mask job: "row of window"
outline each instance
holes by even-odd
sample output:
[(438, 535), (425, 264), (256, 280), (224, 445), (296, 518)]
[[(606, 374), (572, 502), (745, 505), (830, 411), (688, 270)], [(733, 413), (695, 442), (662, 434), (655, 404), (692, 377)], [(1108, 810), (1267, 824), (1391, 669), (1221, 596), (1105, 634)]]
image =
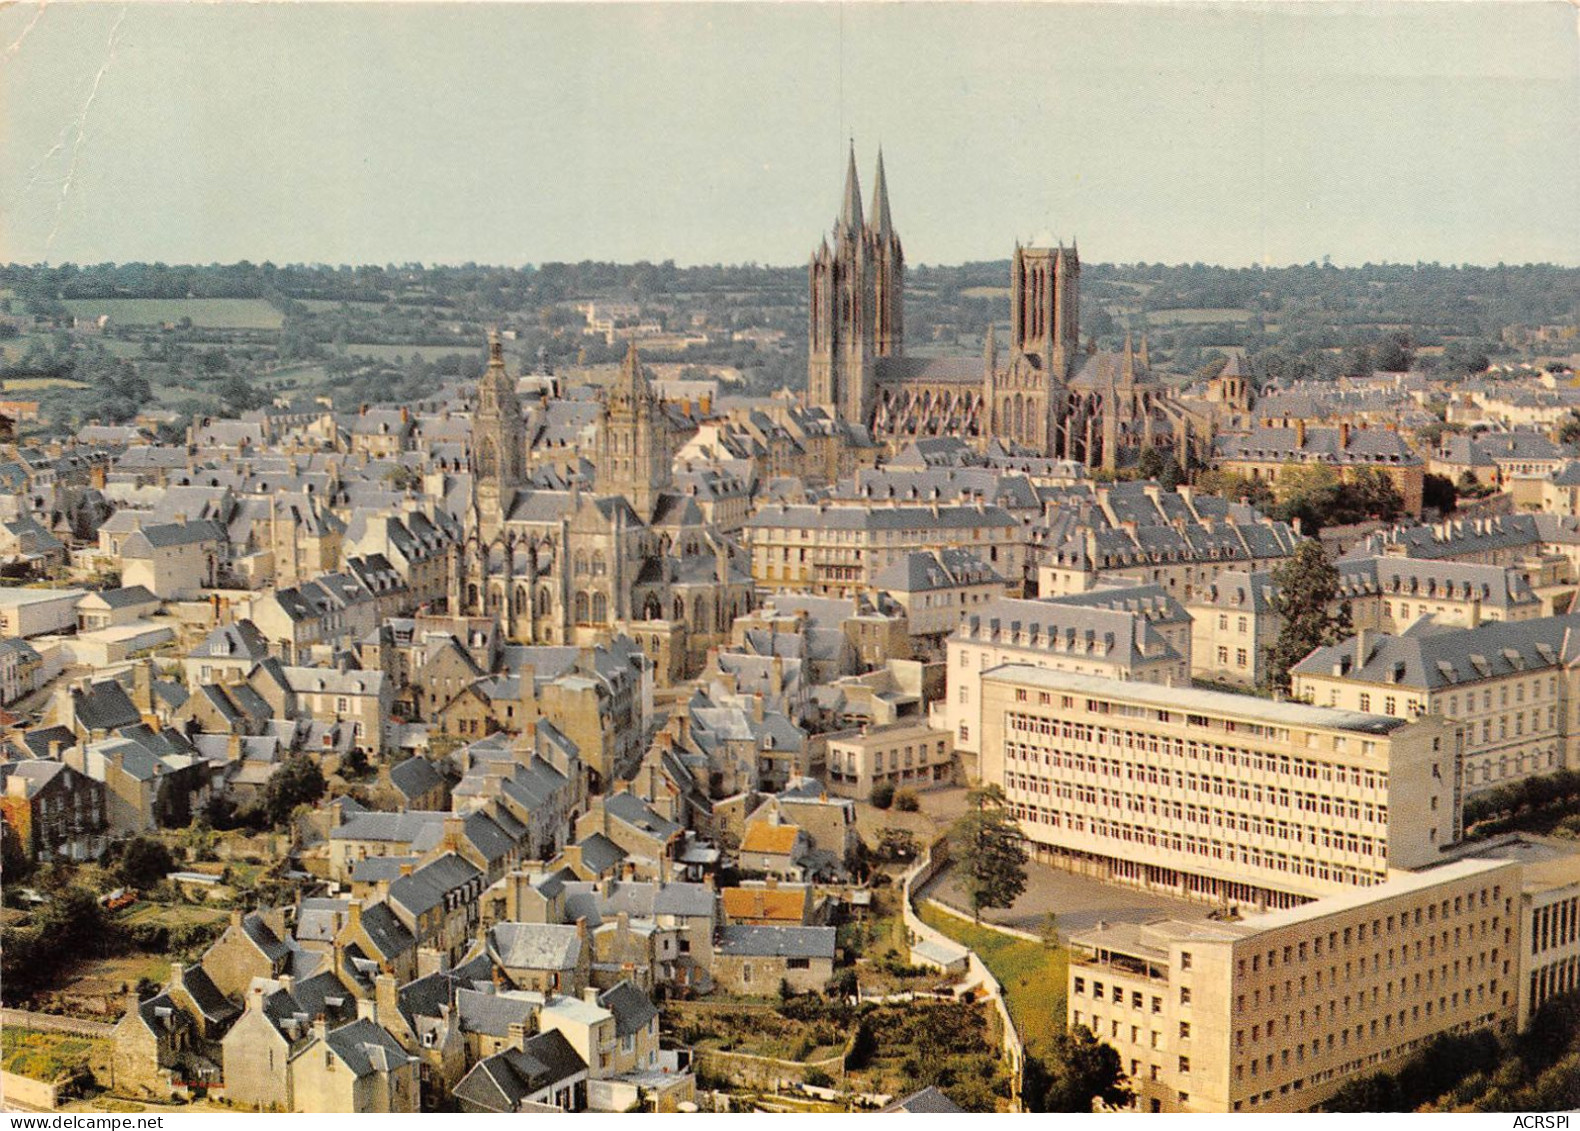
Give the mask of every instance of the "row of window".
[[(1005, 729), (1009, 734), (1055, 738), (1159, 755), (1163, 757), (1201, 761), (1254, 772), (1268, 773), (1372, 789), (1387, 789), (1387, 772), (1316, 760), (1170, 736), (1010, 712), (1005, 715)], [(1375, 741), (1362, 740), (1360, 754), (1369, 756), (1377, 754)], [(1335, 752), (1346, 752), (1347, 738), (1340, 736), (1334, 738)], [(1254, 735), (1258, 724), (1242, 724), (1237, 729)], [(1127, 764), (1133, 759), (1121, 758), (1117, 764)], [(1282, 741), (1288, 741), (1288, 731), (1282, 731)], [(1265, 735), (1278, 741), (1278, 735)]]
[(1227, 844), (1222, 841), (1148, 827), (1138, 826), (1012, 802), (1011, 811), (1018, 820), (1113, 839), (1127, 843), (1194, 855), (1227, 863), (1235, 863), (1328, 881), (1357, 885), (1370, 885), (1386, 878), (1386, 863), (1380, 842), (1372, 845), (1376, 863), (1364, 866), (1342, 864), (1243, 845)]
[[(1065, 769), (1079, 773), (1110, 776), (1137, 783), (1247, 801), (1257, 805), (1272, 805), (1315, 814), (1386, 824), (1388, 817), (1387, 804), (1267, 786), (1258, 783), (1190, 773), (1037, 748), (1017, 743), (1005, 744), (1006, 778), (1019, 781), (1028, 792), (1049, 794), (1047, 771)], [(1108, 795), (1108, 789), (1076, 782), (1076, 788)], [(1194, 809), (1192, 805), (1170, 800), (1174, 808)]]

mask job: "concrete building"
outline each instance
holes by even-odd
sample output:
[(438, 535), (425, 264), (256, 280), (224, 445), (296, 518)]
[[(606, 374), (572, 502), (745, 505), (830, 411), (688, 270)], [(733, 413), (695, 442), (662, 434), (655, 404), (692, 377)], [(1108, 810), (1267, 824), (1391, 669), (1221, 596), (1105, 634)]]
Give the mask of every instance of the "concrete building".
[[(953, 736), (956, 749), (973, 756), (982, 750), (983, 723), (981, 679), (984, 673), (1005, 664), (1026, 664), (1041, 668), (1157, 684), (1186, 686), (1189, 682), (1190, 619), (1178, 602), (1157, 586), (1137, 586), (1122, 590), (1099, 589), (1050, 600), (1000, 599), (963, 618), (947, 645), (947, 691), (941, 709), (933, 708), (940, 726)], [(971, 778), (974, 759), (968, 758), (965, 769)]]
[(1166, 688), (1008, 664), (984, 676), (981, 780), (1001, 785), (1025, 835), (1039, 856), (1101, 877), (1229, 904), (1289, 906), (1354, 887), (1382, 883), (1395, 870), (1424, 866), (1460, 837), (1461, 727), (1430, 715), (1414, 722), (1377, 715), (1207, 691)]
[(827, 735), (828, 790), (837, 795), (862, 800), (869, 799), (875, 785), (886, 784), (901, 789), (927, 789), (952, 784), (956, 779), (954, 750), (950, 732), (936, 730), (922, 722), (901, 722), (895, 724)]
[(25, 638), (72, 630), (76, 624), (76, 606), (88, 593), (84, 589), (60, 589), (0, 588), (0, 638)]
[(1105, 925), (1072, 935), (1067, 1007), (1070, 1023), (1085, 1026), (1116, 1048), (1137, 1092), (1135, 1107), (1148, 1112), (1290, 1112), (1312, 1109), (1357, 1075), (1389, 1069), (1438, 1035), (1483, 1029), (1513, 1032), (1518, 1012), (1520, 866), (1503, 860), (1464, 860), (1394, 877), (1381, 885), (1234, 922), (1180, 922)]

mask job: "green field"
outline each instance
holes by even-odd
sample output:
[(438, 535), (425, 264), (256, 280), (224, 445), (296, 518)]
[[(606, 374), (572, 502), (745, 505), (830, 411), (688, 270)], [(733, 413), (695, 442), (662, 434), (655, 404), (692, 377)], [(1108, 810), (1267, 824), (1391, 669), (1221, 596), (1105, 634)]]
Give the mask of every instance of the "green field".
[(1054, 948), (973, 924), (970, 920), (943, 911), (924, 903), (917, 911), (923, 921), (976, 953), (1003, 986), (1008, 1008), (1024, 1043), (1032, 1049), (1066, 1026), (1066, 997), (1068, 954), (1064, 947)]
[(0, 382), (0, 389), (7, 393), (36, 392), (52, 388), (64, 388), (83, 389), (89, 386), (84, 382), (63, 378), (44, 377), (46, 378), (15, 378)]
[(1012, 294), (1011, 288), (1007, 287), (984, 286), (964, 287), (960, 292), (961, 297), (978, 298), (1009, 298)]
[(387, 304), (376, 302), (367, 302), (361, 301), (347, 302), (339, 300), (304, 299), (299, 301), (309, 312), (314, 313), (338, 311), (342, 306), (347, 306), (356, 311), (372, 312), (382, 309)]
[(210, 328), (259, 329), (279, 329), (283, 324), (283, 316), (267, 301), (260, 299), (66, 299), (64, 305), (74, 316), (91, 318), (107, 314), (114, 325), (160, 325), (189, 317), (194, 326)]
[(48, 1083), (80, 1067), (106, 1058), (109, 1044), (106, 1040), (7, 1026), (0, 1033), (0, 1059), (5, 1071)]
[(1254, 316), (1252, 311), (1240, 308), (1178, 308), (1174, 309), (1145, 311), (1149, 323), (1159, 325), (1230, 323), (1250, 320)]
[(346, 355), (384, 361), (400, 358), (408, 359), (416, 354), (426, 361), (431, 361), (453, 354), (473, 354), (483, 352), (476, 341), (458, 339), (454, 345), (411, 345), (372, 343), (353, 343), (346, 345)]

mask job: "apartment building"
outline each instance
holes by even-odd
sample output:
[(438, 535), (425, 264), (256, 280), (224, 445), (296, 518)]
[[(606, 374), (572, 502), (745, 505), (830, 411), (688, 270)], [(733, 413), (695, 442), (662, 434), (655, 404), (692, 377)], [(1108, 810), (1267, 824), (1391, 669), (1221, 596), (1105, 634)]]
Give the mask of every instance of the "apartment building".
[(1019, 825), (1039, 857), (1105, 878), (1229, 904), (1283, 907), (1387, 880), (1393, 871), (1424, 866), (1460, 836), (1460, 726), (1430, 715), (1412, 722), (1380, 715), (1059, 672), (1019, 664), (1002, 666), (982, 676), (981, 780), (1002, 785)]
[(753, 580), (762, 587), (835, 596), (850, 596), (875, 590), (879, 573), (911, 551), (950, 547), (968, 551), (1017, 589), (1023, 580), (1023, 527), (1009, 512), (998, 506), (839, 507), (783, 504), (761, 508), (746, 524), (743, 532), (751, 550)]
[(956, 777), (953, 747), (949, 732), (934, 730), (923, 722), (907, 721), (893, 724), (827, 735), (827, 759), (829, 792), (865, 801), (878, 784), (887, 784), (899, 788), (925, 789), (953, 783)]
[(1271, 571), (1222, 570), (1209, 585), (1199, 590), (1185, 603), (1192, 617), (1191, 642), (1191, 675), (1195, 678), (1248, 689), (1259, 687), (1267, 674), (1266, 653), (1276, 641), (1283, 621), (1274, 604), (1277, 590)]
[(1303, 420), (1296, 420), (1290, 428), (1257, 426), (1244, 433), (1221, 436), (1215, 443), (1214, 466), (1224, 472), (1275, 485), (1282, 473), (1293, 467), (1307, 465), (1327, 466), (1347, 482), (1366, 469), (1382, 473), (1393, 482), (1403, 500), (1404, 509), (1411, 515), (1421, 514), (1425, 464), (1397, 432), (1387, 429), (1357, 428), (1343, 421), (1336, 428), (1308, 427)]
[(1363, 632), (1338, 644), (1317, 649), (1291, 670), (1293, 693), (1306, 702), (1406, 719), (1425, 714), (1441, 715), (1464, 724), (1464, 784), (1467, 795), (1574, 765), (1580, 740), (1580, 726), (1571, 722), (1568, 705), (1580, 690), (1580, 615), (1481, 625), (1464, 631), (1420, 620), (1398, 636)]
[(1041, 668), (1164, 685), (1189, 686), (1190, 621), (1177, 602), (1155, 587), (1142, 587), (1154, 594), (1156, 599), (1091, 601), (1105, 590), (1052, 600), (1000, 599), (965, 617), (946, 645), (947, 689), (939, 724), (953, 735), (956, 749), (973, 756), (983, 750), (983, 674), (1006, 664), (1025, 664)]
[(1294, 1112), (1316, 1107), (1354, 1076), (1388, 1069), (1443, 1033), (1515, 1029), (1518, 1010), (1520, 864), (1511, 861), (1467, 859), (1393, 877), (1382, 885), (1236, 921), (1104, 925), (1072, 935), (1067, 1006), (1070, 1023), (1084, 1025), (1116, 1048), (1136, 1090), (1136, 1108), (1156, 1112)]

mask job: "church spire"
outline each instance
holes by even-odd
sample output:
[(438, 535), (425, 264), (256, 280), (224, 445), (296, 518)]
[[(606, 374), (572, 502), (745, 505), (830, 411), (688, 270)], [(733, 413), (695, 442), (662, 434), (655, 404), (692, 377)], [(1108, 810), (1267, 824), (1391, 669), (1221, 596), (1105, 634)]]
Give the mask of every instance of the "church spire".
[(1124, 348), (1121, 373), (1121, 377), (1124, 384), (1128, 385), (1134, 383), (1135, 373), (1135, 357), (1133, 347), (1133, 341), (1131, 333), (1127, 331)]
[(878, 152), (872, 205), (873, 225), (875, 233), (880, 239), (888, 238), (892, 231), (892, 227), (883, 157), (881, 146)]
[(859, 183), (854, 152), (854, 145), (852, 140), (850, 147), (845, 188), (839, 220), (840, 230), (859, 234), (864, 225)]

